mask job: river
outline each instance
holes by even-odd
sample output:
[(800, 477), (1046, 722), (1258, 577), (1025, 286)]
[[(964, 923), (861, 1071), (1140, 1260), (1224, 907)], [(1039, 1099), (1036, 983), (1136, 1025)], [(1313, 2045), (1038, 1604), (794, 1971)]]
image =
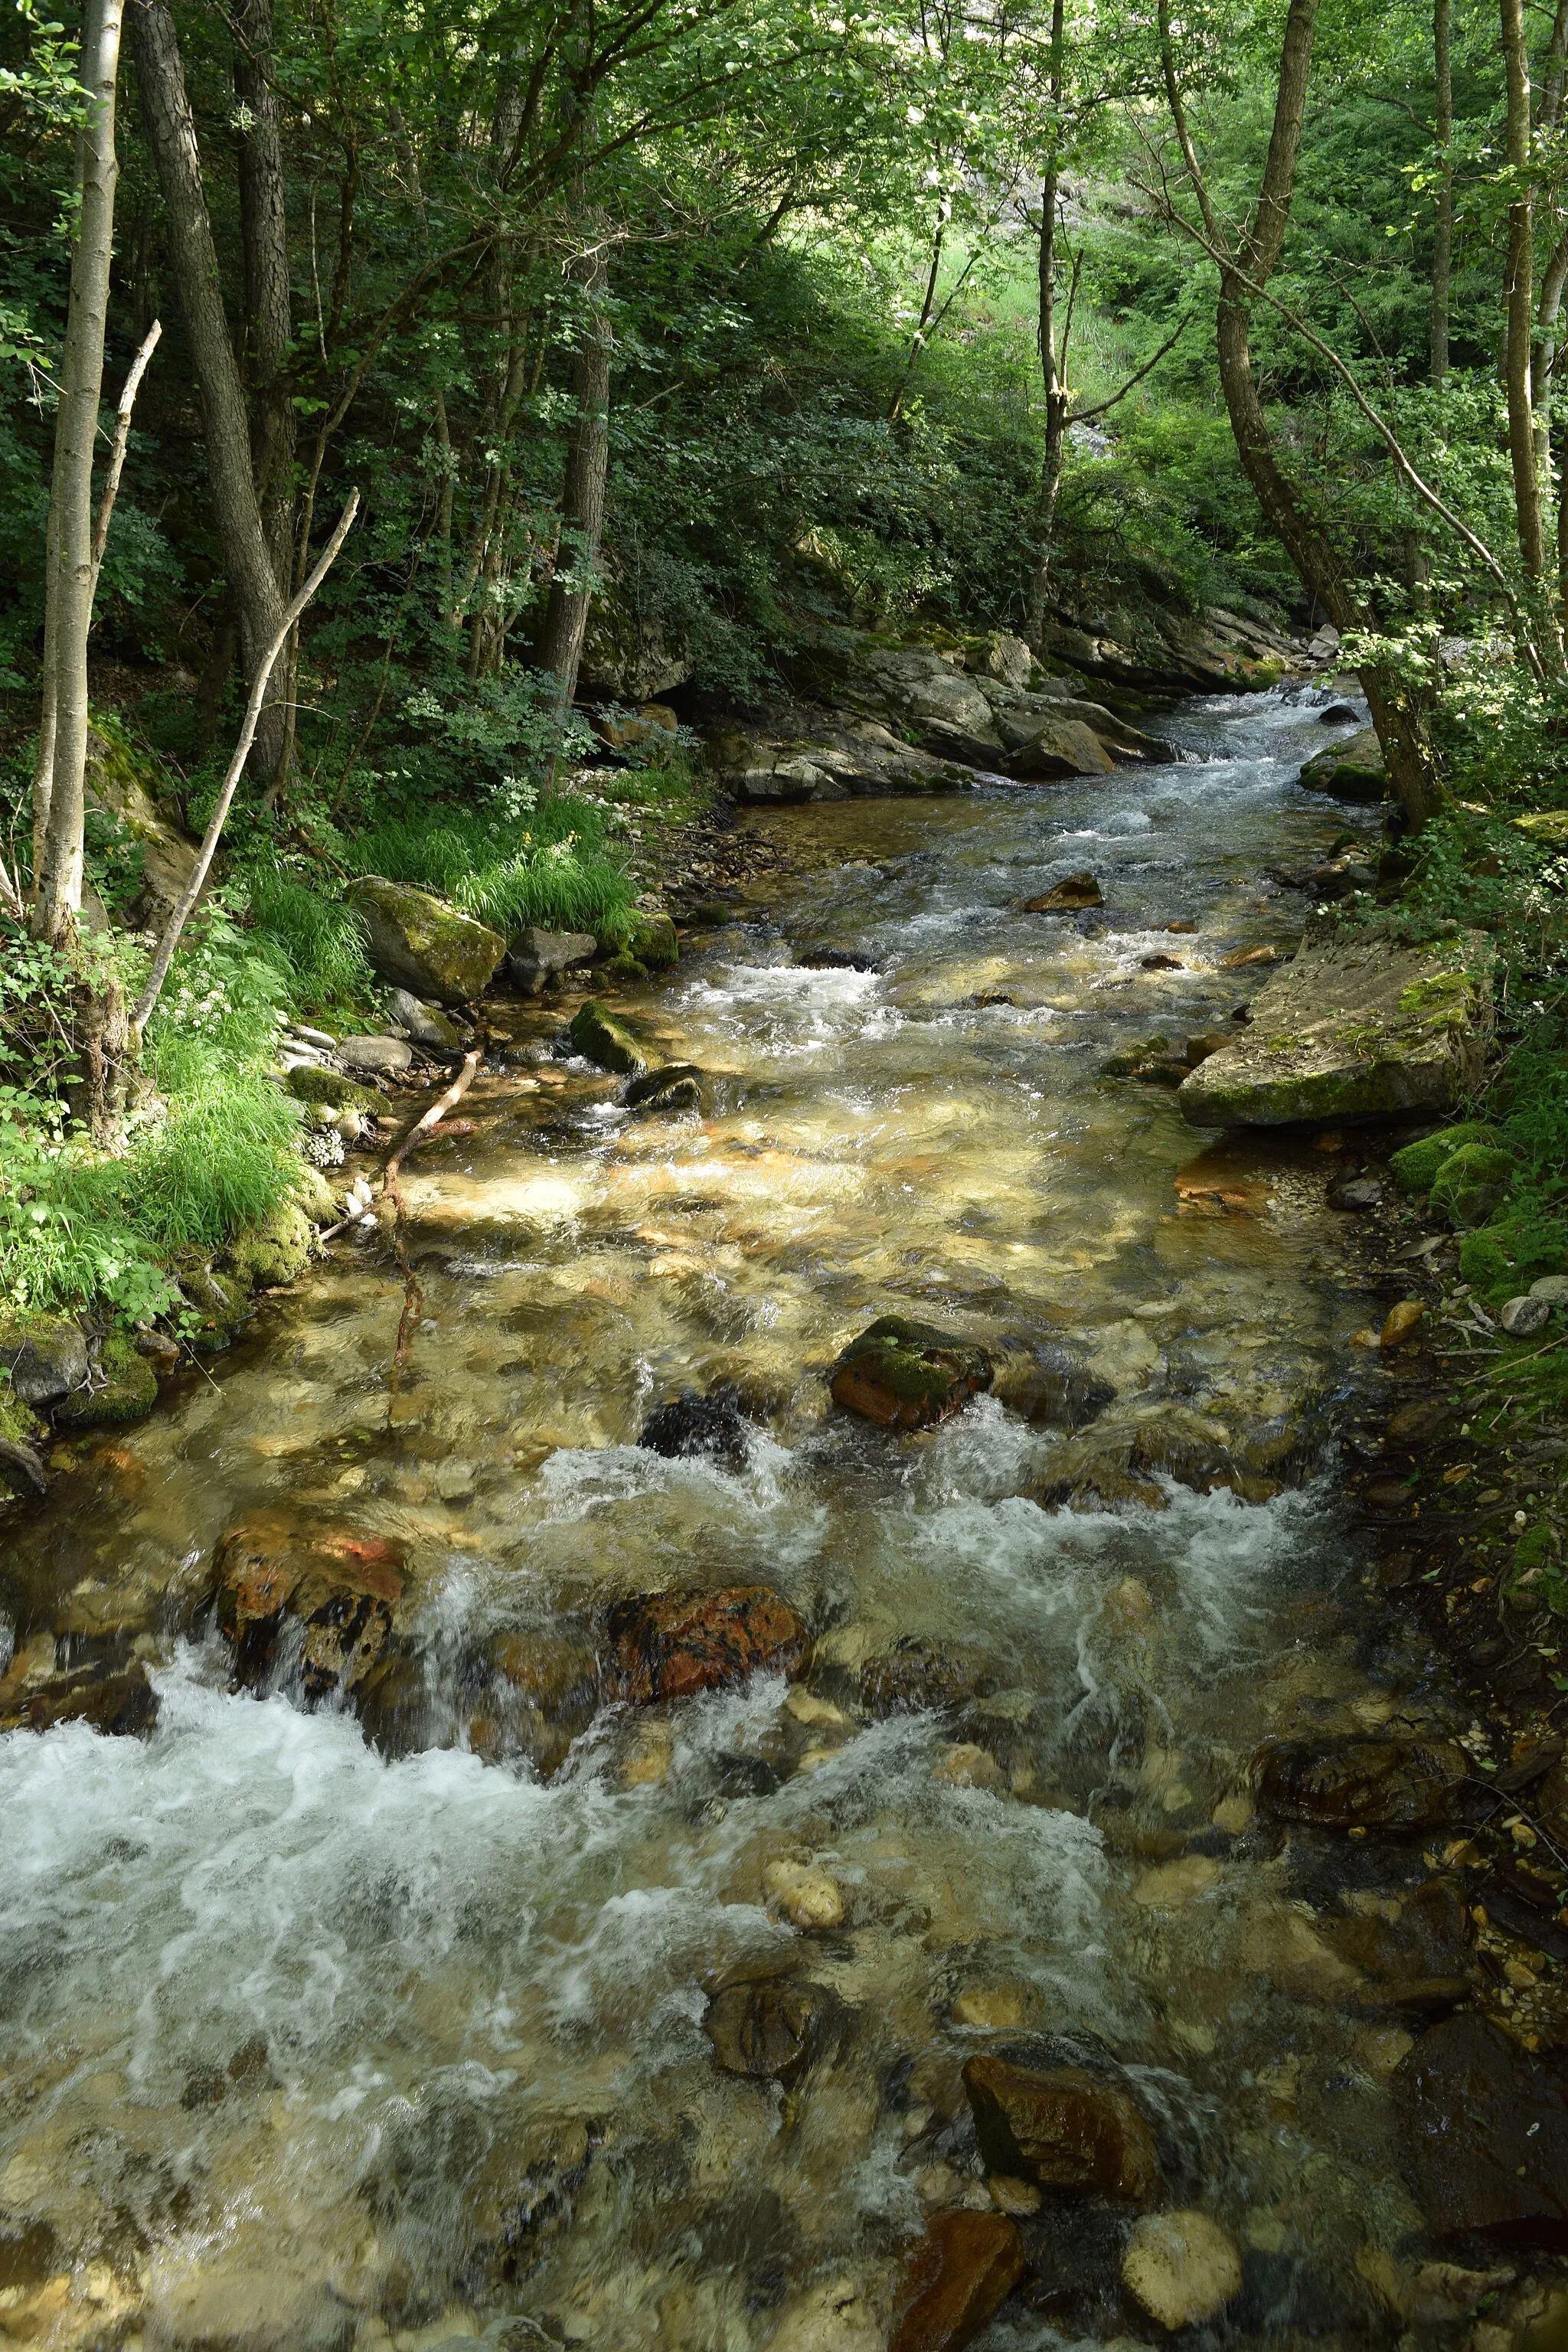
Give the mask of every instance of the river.
[[(36, 2343), (268, 2347), (572, 2344), (688, 2352), (856, 2352), (887, 2342), (907, 2248), (934, 2212), (992, 2209), (958, 2075), (980, 2050), (1113, 2067), (1159, 2135), (1163, 2202), (1212, 2213), (1241, 2252), (1244, 2285), (1209, 2342), (1395, 2344), (1403, 2330), (1376, 2284), (1421, 2219), (1402, 2178), (1388, 2083), (1410, 2021), (1362, 2000), (1340, 1929), (1387, 1915), (1430, 1869), (1419, 1843), (1295, 1836), (1256, 1818), (1247, 1768), (1266, 1736), (1456, 1723), (1431, 1661), (1370, 1598), (1332, 1476), (1329, 1421), (1382, 1379), (1324, 1183), (1354, 1155), (1195, 1134), (1165, 1090), (1099, 1074), (1129, 1040), (1219, 1030), (1266, 974), (1220, 960), (1299, 933), (1304, 903), (1264, 874), (1315, 863), (1350, 818), (1291, 782), (1325, 734), (1314, 709), (1270, 696), (1194, 702), (1165, 722), (1182, 760), (1092, 782), (756, 814), (788, 866), (621, 1011), (712, 1078), (710, 1116), (629, 1117), (612, 1081), (554, 1051), (560, 1015), (511, 1005), (460, 1134), (432, 1145), (404, 1179), (421, 1312), (395, 1363), (405, 1285), (383, 1240), (346, 1237), (148, 1423), (104, 1436), (17, 1533), (0, 1589), (18, 1633), (149, 1660), (161, 1709), (149, 1737), (104, 1738), (79, 1723), (4, 1741), (0, 2314), (37, 2308)], [(223, 1530), (258, 1510), (388, 1538), (406, 1564), (393, 1629), (403, 1674), (373, 1746), (352, 1710), (297, 1704), (285, 1657), (265, 1696), (230, 1693), (231, 1647), (196, 1605)], [(607, 1602), (668, 1585), (763, 1583), (786, 1596), (815, 1633), (812, 1670), (644, 1710), (595, 1701), (591, 1653)], [(984, 1396), (938, 1431), (899, 1436), (832, 1409), (823, 1374), (846, 1339), (887, 1311), (957, 1328), (1013, 1369), (1001, 1394), (1114, 1398), (1076, 1429)], [(1122, 2209), (1024, 2197), (1030, 2275), (979, 2342), (988, 2351), (1159, 2338), (1118, 2284)], [(834, 2030), (789, 2084), (723, 2071), (704, 2022), (716, 1984), (771, 1969), (814, 1985)], [(634, 1443), (655, 1405), (727, 1381), (754, 1430), (743, 1463), (662, 1458)], [(503, 1636), (539, 1660), (540, 1709), (510, 1725), (474, 1696)], [(763, 1871), (782, 1858), (832, 1884), (841, 1917), (801, 1930), (764, 1900)], [(887, 1713), (866, 1666), (891, 1655), (950, 1675), (954, 1705)], [(1232, 1483), (1196, 1492), (1134, 1441), (1152, 1422), (1241, 1466)], [(1053, 919), (1019, 904), (1083, 867), (1101, 877), (1104, 914)]]

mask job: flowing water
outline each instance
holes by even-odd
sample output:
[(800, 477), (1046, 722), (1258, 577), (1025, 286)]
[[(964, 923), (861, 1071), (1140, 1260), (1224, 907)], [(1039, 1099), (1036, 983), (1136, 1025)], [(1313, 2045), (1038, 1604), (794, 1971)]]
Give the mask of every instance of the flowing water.
[[(1335, 1925), (1388, 1902), (1428, 1867), (1415, 1849), (1320, 1850), (1252, 1819), (1246, 1766), (1264, 1735), (1447, 1719), (1419, 1657), (1369, 1634), (1360, 1568), (1318, 1461), (1323, 1413), (1376, 1366), (1348, 1342), (1369, 1309), (1345, 1287), (1323, 1178), (1344, 1164), (1300, 1142), (1224, 1149), (1184, 1125), (1169, 1093), (1098, 1076), (1118, 1045), (1220, 1028), (1261, 976), (1219, 959), (1299, 929), (1302, 904), (1262, 879), (1320, 856), (1343, 820), (1289, 781), (1324, 733), (1312, 709), (1266, 698), (1193, 704), (1171, 722), (1183, 761), (1091, 784), (816, 807), (758, 817), (795, 869), (623, 1009), (714, 1081), (710, 1116), (628, 1117), (613, 1081), (553, 1054), (559, 1015), (515, 1009), (515, 1043), (473, 1090), (474, 1133), (434, 1144), (404, 1180), (422, 1313), (395, 1363), (405, 1286), (381, 1240), (344, 1240), (152, 1422), (103, 1441), (14, 1538), (0, 1590), (19, 1641), (135, 1644), (161, 1695), (151, 1736), (105, 1738), (80, 1723), (3, 1741), (0, 2322), (25, 2307), (36, 2343), (428, 2347), (461, 2339), (716, 2352), (865, 2352), (887, 2340), (901, 2262), (930, 2212), (989, 2203), (957, 2077), (975, 2050), (1047, 2036), (1111, 2051), (1161, 2131), (1165, 2199), (1223, 2220), (1247, 2258), (1227, 2344), (1393, 2344), (1401, 2329), (1365, 2284), (1419, 2221), (1400, 2178), (1386, 2079), (1409, 2036), (1355, 2000)], [(408, 1560), (395, 1630), (424, 1707), (378, 1748), (348, 1709), (228, 1689), (233, 1652), (195, 1607), (223, 1529), (257, 1508), (393, 1538)], [(647, 1710), (587, 1703), (540, 1763), (474, 1715), (471, 1663), (503, 1632), (571, 1664), (616, 1598), (665, 1586), (763, 1581), (788, 1596), (816, 1636), (812, 1672)], [(889, 1310), (958, 1327), (1019, 1365), (1116, 1395), (1076, 1431), (985, 1397), (935, 1433), (893, 1435), (832, 1409), (822, 1376), (844, 1340)], [(1037, 2269), (982, 2343), (1021, 2347), (1160, 2335), (1117, 2294), (1118, 2214), (1074, 2206), (1028, 2221)], [(721, 2071), (703, 2017), (727, 1970), (791, 1969), (834, 1996), (832, 2042), (788, 2088)], [(634, 1443), (651, 1406), (730, 1381), (755, 1428), (745, 1466), (659, 1457)], [(956, 1710), (876, 1713), (859, 1670), (908, 1636), (938, 1645), (972, 1694)], [(841, 1923), (801, 1932), (767, 1906), (762, 1872), (779, 1858), (809, 1864), (841, 1890)], [(1199, 1493), (1128, 1445), (1158, 1419), (1243, 1465), (1233, 1483)], [(1104, 880), (1104, 920), (1026, 915), (1019, 902), (1086, 865)]]

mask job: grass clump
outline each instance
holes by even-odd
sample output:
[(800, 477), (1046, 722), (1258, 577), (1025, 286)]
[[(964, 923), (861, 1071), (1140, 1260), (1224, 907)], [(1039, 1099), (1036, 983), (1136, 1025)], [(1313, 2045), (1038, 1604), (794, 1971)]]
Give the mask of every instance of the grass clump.
[(606, 845), (600, 813), (574, 798), (561, 796), (525, 816), (505, 817), (444, 808), (428, 819), (388, 819), (354, 835), (345, 847), (344, 863), (353, 874), (374, 874), (427, 889), (508, 937), (530, 923), (547, 929), (605, 931), (632, 907), (633, 884)]
[(301, 1009), (351, 1004), (367, 996), (375, 983), (366, 955), (363, 923), (351, 908), (285, 872), (252, 874), (247, 889), (252, 934), (260, 951), (286, 976), (293, 1003)]

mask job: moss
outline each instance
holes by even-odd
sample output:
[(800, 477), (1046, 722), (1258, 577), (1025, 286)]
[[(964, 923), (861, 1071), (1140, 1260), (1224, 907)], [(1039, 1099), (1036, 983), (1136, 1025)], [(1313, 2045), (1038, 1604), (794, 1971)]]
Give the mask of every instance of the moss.
[(575, 1051), (603, 1069), (632, 1077), (661, 1066), (661, 1057), (643, 1042), (631, 1028), (592, 998), (578, 1008), (569, 1026), (568, 1034)]
[(1481, 1122), (1460, 1122), (1405, 1146), (1390, 1156), (1389, 1168), (1400, 1191), (1415, 1197), (1429, 1192), (1445, 1161), (1461, 1146), (1468, 1144), (1496, 1144), (1500, 1139), (1497, 1129)]
[(903, 1402), (916, 1404), (948, 1396), (956, 1377), (970, 1380), (975, 1386), (989, 1387), (993, 1374), (987, 1351), (938, 1328), (894, 1316), (880, 1318), (844, 1350), (839, 1366), (865, 1366), (879, 1384)]
[(14, 1395), (8, 1380), (0, 1378), (0, 1440), (32, 1446), (43, 1433), (43, 1424), (28, 1407)]
[(1489, 1223), (1465, 1234), (1459, 1247), (1459, 1275), (1487, 1304), (1498, 1305), (1529, 1288), (1531, 1283), (1542, 1276), (1564, 1270), (1565, 1257), (1563, 1233), (1525, 1221), (1505, 1210)]
[(380, 1096), (373, 1089), (336, 1071), (311, 1065), (300, 1065), (289, 1072), (287, 1091), (298, 1100), (310, 1104), (324, 1104), (332, 1108), (358, 1108), (374, 1115), (382, 1108)]
[(652, 913), (634, 906), (597, 935), (601, 952), (608, 952), (612, 960), (605, 968), (618, 977), (646, 977), (647, 973), (673, 967), (679, 957), (679, 940), (673, 919), (666, 913)]
[(242, 1229), (233, 1237), (223, 1254), (221, 1266), (248, 1291), (269, 1287), (292, 1280), (309, 1261), (313, 1237), (311, 1225), (300, 1202), (291, 1198), (279, 1202), (268, 1217)]
[(1517, 1165), (1511, 1153), (1478, 1140), (1462, 1144), (1446, 1158), (1430, 1189), (1429, 1206), (1434, 1213), (1447, 1216), (1456, 1226), (1475, 1227), (1483, 1224), (1500, 1206)]
[(361, 876), (349, 887), (348, 902), (365, 925), (370, 964), (385, 981), (408, 988), (421, 998), (456, 1005), (479, 997), (489, 985), (507, 950), (502, 935), (425, 890), (373, 875)]
[(62, 1426), (75, 1429), (126, 1423), (147, 1418), (157, 1403), (157, 1379), (151, 1363), (138, 1352), (128, 1334), (113, 1330), (103, 1339), (99, 1351), (95, 1378), (86, 1389), (76, 1391), (57, 1409), (56, 1420)]

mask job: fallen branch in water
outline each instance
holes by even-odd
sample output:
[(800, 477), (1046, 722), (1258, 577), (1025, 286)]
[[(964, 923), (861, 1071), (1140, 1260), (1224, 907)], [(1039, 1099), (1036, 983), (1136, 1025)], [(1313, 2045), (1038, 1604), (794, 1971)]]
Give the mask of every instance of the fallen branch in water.
[(467, 1054), (460, 1071), (445, 1091), (407, 1128), (386, 1162), (382, 1180), (382, 1194), (398, 1200), (398, 1214), (403, 1214), (396, 1180), (404, 1160), (425, 1140), (464, 1095), (477, 1072), (480, 1055), (477, 1049)]

